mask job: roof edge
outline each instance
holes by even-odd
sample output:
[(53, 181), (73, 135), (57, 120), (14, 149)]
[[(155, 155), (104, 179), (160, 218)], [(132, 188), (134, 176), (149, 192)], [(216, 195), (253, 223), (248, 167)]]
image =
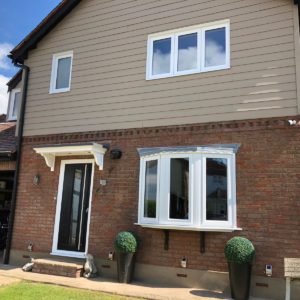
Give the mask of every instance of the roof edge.
[(82, 1), (80, 0), (63, 0), (60, 4), (53, 9), (39, 24), (36, 28), (32, 31), (12, 50), (8, 56), (12, 61), (14, 63), (23, 63), (27, 57), (30, 50), (35, 48), (40, 40), (46, 35), (66, 16)]
[(18, 83), (22, 80), (22, 69), (20, 69), (8, 82), (6, 85), (8, 86), (8, 92), (9, 92), (16, 87)]

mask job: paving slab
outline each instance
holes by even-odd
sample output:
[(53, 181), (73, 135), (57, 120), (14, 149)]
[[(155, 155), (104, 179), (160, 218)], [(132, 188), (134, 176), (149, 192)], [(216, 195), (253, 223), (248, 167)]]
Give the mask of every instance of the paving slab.
[(21, 281), (21, 279), (11, 277), (3, 276), (0, 275), (0, 287), (3, 286), (13, 284)]
[[(0, 265), (0, 281), (3, 276), (9, 280), (26, 280), (36, 282), (46, 283), (76, 288), (98, 291), (127, 296), (143, 298), (147, 299), (160, 300), (206, 300), (210, 299), (214, 300), (223, 299), (231, 299), (226, 297), (222, 293), (215, 291), (209, 291), (197, 289), (169, 287), (149, 285), (138, 282), (134, 282), (131, 284), (122, 284), (110, 279), (100, 277), (92, 279), (80, 278), (72, 278), (57, 276), (40, 274), (29, 272), (25, 272), (20, 269), (22, 268), (4, 265)], [(251, 300), (264, 300), (262, 299), (257, 299), (251, 298)]]

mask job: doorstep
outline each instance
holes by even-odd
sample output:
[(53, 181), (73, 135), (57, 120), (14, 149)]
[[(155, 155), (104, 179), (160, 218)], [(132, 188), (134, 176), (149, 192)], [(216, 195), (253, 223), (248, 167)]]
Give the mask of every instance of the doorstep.
[[(197, 289), (185, 288), (176, 288), (172, 287), (148, 285), (140, 282), (134, 282), (131, 284), (122, 284), (110, 279), (99, 277), (91, 279), (79, 278), (73, 278), (27, 272), (22, 271), (22, 268), (4, 265), (0, 265), (0, 281), (2, 277), (14, 278), (36, 282), (46, 283), (65, 286), (68, 287), (92, 290), (121, 295), (133, 297), (138, 297), (147, 299), (162, 300), (206, 300), (231, 299), (224, 297), (220, 292), (209, 291)], [(250, 300), (262, 300), (264, 299), (252, 298)]]
[(69, 277), (76, 278), (81, 277), (83, 273), (83, 264), (80, 264), (76, 262), (70, 262), (53, 259), (34, 259), (33, 262), (33, 267), (32, 272), (35, 273), (45, 274), (52, 275)]

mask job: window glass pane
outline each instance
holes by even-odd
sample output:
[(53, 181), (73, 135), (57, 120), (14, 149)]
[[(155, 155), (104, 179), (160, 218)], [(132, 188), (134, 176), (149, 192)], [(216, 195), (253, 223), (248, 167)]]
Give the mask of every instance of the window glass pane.
[(169, 217), (172, 219), (189, 219), (189, 158), (171, 158), (170, 181), (170, 202)]
[(70, 230), (70, 235), (71, 241), (70, 241), (72, 246), (76, 246), (76, 240), (78, 233), (78, 228), (80, 225), (79, 221), (80, 219), (79, 212), (81, 211), (80, 204), (81, 189), (82, 177), (82, 170), (76, 168), (73, 186), (72, 205), (71, 219)]
[(191, 34), (183, 35), (178, 37), (178, 55), (177, 70), (179, 71), (192, 70), (197, 68), (197, 33), (193, 33)]
[(227, 176), (228, 164), (227, 159), (219, 158), (207, 158), (206, 161), (206, 219), (209, 220), (228, 221), (228, 214), (227, 209), (228, 205), (227, 200)]
[(67, 88), (69, 87), (70, 77), (71, 61), (71, 57), (68, 57), (64, 58), (58, 59), (57, 69), (56, 88), (57, 89)]
[(215, 66), (224, 65), (226, 64), (226, 32), (225, 28), (217, 28), (219, 29), (214, 29), (205, 31), (205, 66), (207, 67), (211, 67)]
[(161, 74), (170, 73), (170, 68), (171, 48), (171, 38), (166, 38), (168, 39), (157, 40), (153, 42), (153, 52), (152, 71), (152, 75), (156, 75)]
[(13, 104), (13, 110), (12, 115), (13, 117), (17, 117), (18, 113), (21, 100), (21, 94), (22, 93), (19, 92), (15, 93), (15, 98)]
[(144, 206), (144, 217), (149, 218), (156, 218), (156, 209), (157, 187), (157, 171), (158, 163), (157, 159), (152, 161), (146, 161), (145, 184)]

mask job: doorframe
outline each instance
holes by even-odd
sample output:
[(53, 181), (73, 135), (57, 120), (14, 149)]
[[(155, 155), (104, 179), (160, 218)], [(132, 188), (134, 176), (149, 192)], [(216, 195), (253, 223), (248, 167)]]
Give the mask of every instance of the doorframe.
[[(88, 251), (89, 232), (92, 206), (92, 196), (94, 177), (94, 171), (95, 159), (74, 159), (72, 160), (62, 160), (61, 162), (59, 179), (57, 199), (54, 230), (53, 237), (52, 251), (51, 255), (71, 257), (78, 258), (85, 258)], [(61, 250), (57, 249), (58, 241), (59, 230), (61, 210), (62, 198), (66, 165), (71, 164), (86, 164), (88, 163), (92, 163), (91, 182), (90, 186), (89, 207), (87, 226), (86, 239), (85, 252), (77, 252), (73, 251)]]

